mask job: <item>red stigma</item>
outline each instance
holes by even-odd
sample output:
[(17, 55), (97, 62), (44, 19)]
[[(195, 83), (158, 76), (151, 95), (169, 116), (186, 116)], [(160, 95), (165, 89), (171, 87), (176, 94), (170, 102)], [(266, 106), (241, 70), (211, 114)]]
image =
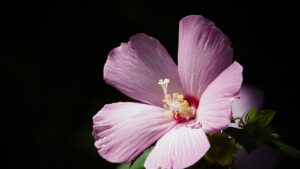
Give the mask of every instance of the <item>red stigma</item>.
[(185, 96), (185, 100), (187, 100), (189, 104), (197, 110), (199, 103), (198, 99), (194, 98), (196, 97), (190, 96)]

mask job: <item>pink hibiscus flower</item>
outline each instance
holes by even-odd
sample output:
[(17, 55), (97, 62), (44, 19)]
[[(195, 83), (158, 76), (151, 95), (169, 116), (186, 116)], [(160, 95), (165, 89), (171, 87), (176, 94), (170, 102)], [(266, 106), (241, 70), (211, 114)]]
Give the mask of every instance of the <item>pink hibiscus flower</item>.
[(238, 95), (242, 81), (242, 66), (236, 62), (232, 63), (233, 53), (229, 39), (210, 21), (201, 16), (194, 15), (183, 18), (180, 22), (179, 32), (178, 67), (158, 40), (143, 34), (138, 34), (131, 37), (128, 43), (123, 43), (109, 53), (108, 59), (104, 67), (104, 78), (107, 83), (113, 86), (128, 96), (144, 103), (121, 102), (105, 105), (93, 118), (93, 135), (95, 139), (95, 145), (100, 155), (108, 161), (116, 163), (127, 163), (132, 161), (147, 148), (157, 141), (156, 145), (147, 158), (144, 165), (147, 169), (170, 168), (185, 168), (192, 165), (204, 156), (210, 146), (206, 134), (214, 133), (227, 128), (230, 123), (232, 102)]

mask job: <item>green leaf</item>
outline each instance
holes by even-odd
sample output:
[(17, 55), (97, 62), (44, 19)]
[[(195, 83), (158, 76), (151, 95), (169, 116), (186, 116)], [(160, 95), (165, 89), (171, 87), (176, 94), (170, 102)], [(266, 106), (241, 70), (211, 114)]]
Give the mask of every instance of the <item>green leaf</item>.
[(260, 127), (264, 127), (268, 125), (272, 120), (275, 114), (275, 112), (271, 110), (257, 110), (255, 107), (251, 109), (246, 116), (246, 125), (249, 124), (253, 124)]
[(154, 148), (152, 147), (146, 150), (134, 161), (130, 167), (130, 169), (144, 169), (144, 163), (147, 157), (152, 150)]
[(255, 140), (256, 144), (262, 144), (262, 142), (268, 140), (270, 140), (275, 137), (273, 136), (272, 136), (269, 130), (266, 126), (271, 122), (275, 114), (275, 112), (271, 110), (257, 110), (256, 108), (252, 108), (246, 116), (246, 125), (244, 126), (245, 132)]
[(264, 127), (268, 125), (272, 120), (275, 114), (275, 112), (271, 110), (261, 110), (256, 114), (255, 123), (256, 123), (261, 126)]
[(255, 140), (256, 144), (261, 144), (263, 140), (264, 141), (272, 139), (272, 137), (270, 131), (265, 127), (260, 126), (255, 123), (256, 124), (250, 123), (248, 124), (244, 127), (246, 133), (254, 140)]
[(255, 119), (257, 113), (257, 109), (258, 108), (255, 107), (251, 108), (246, 117), (246, 123), (252, 123), (256, 120)]
[(271, 135), (271, 139), (276, 140), (278, 140), (282, 137), (280, 135), (276, 133), (272, 133)]
[(129, 169), (130, 168), (130, 164), (123, 164), (119, 165), (116, 169)]
[(293, 158), (300, 158), (300, 152), (299, 150), (294, 148), (290, 146), (285, 144), (278, 141), (272, 140), (271, 142), (275, 144), (276, 147), (274, 148), (276, 148), (285, 155)]

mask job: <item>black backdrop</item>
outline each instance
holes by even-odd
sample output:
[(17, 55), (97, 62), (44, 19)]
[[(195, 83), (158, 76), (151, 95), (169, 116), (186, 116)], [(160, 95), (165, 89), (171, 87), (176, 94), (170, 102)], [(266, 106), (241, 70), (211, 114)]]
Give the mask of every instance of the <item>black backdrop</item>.
[[(282, 135), (284, 142), (299, 148), (299, 105), (298, 100), (299, 87), (296, 81), (299, 77), (298, 72), (298, 63), (296, 59), (299, 55), (299, 33), (296, 25), (299, 20), (297, 16), (296, 4), (274, 2), (270, 3), (221, 1), (195, 1), (169, 2), (141, 1), (137, 0), (116, 2), (110, 1), (91, 0), (81, 1), (76, 0), (71, 2), (57, 1), (37, 1), (11, 2), (1, 5), (1, 48), (0, 53), (1, 59), (2, 93), (3, 103), (1, 114), (1, 139), (5, 141), (2, 147), (8, 150), (2, 152), (8, 159), (9, 168), (111, 168), (115, 166), (104, 161), (97, 153), (93, 145), (92, 130), (92, 116), (106, 103), (131, 100), (106, 84), (102, 78), (102, 71), (108, 52), (122, 42), (126, 42), (130, 36), (136, 33), (143, 32), (160, 40), (176, 61), (177, 50), (178, 23), (181, 18), (190, 14), (200, 14), (214, 21), (219, 28), (231, 39), (234, 50), (235, 59), (244, 66), (244, 82), (258, 87), (264, 90), (266, 99), (264, 108), (275, 109), (277, 113), (272, 125)], [(294, 165), (295, 161), (282, 159), (279, 164), (279, 168), (287, 164)]]

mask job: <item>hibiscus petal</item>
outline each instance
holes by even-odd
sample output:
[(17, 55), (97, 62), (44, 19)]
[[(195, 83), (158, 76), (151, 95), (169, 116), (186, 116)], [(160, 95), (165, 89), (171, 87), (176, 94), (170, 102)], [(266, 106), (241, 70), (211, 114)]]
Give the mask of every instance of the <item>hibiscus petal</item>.
[[(235, 117), (243, 117), (252, 107), (256, 107), (258, 108), (262, 106), (264, 98), (263, 93), (260, 89), (247, 85), (243, 85), (241, 88), (240, 92), (240, 96), (239, 99), (234, 100), (233, 104), (232, 105), (232, 116)], [(236, 123), (232, 123), (228, 126), (236, 128), (240, 128), (238, 124), (239, 121), (237, 120), (234, 122)]]
[(175, 126), (175, 122), (163, 115), (163, 109), (158, 107), (139, 103), (119, 102), (120, 103), (109, 104), (104, 106), (93, 118), (93, 135), (95, 139), (95, 145), (100, 155), (105, 159), (111, 162), (118, 163), (126, 163), (131, 161), (168, 131)]
[(179, 74), (183, 89), (187, 95), (199, 98), (210, 83), (224, 70), (232, 63), (233, 53), (230, 43), (229, 39), (210, 21), (201, 16), (197, 15), (192, 15), (184, 18), (180, 21), (179, 30), (179, 37), (178, 60), (178, 68)]
[(209, 141), (208, 141), (207, 137), (201, 128), (195, 129), (197, 128), (191, 128), (184, 125), (181, 125), (174, 128), (161, 138), (156, 144), (156, 145), (145, 161), (145, 168), (150, 169), (159, 169), (157, 168), (166, 169), (180, 169), (188, 167), (192, 165), (202, 158), (210, 147)]
[(112, 50), (109, 54), (108, 59), (104, 67), (104, 78), (107, 83), (113, 86), (128, 96), (140, 101), (158, 106), (162, 106), (162, 100), (164, 96), (162, 89), (158, 84), (159, 79), (169, 78), (171, 82), (168, 89), (171, 92), (177, 92), (182, 93), (182, 88), (180, 83), (176, 65), (164, 47), (160, 43), (159, 41), (145, 34), (138, 34), (131, 37), (128, 43), (123, 43), (118, 47)]
[(242, 72), (243, 68), (239, 63), (235, 62), (221, 73), (206, 89), (201, 97), (199, 105), (197, 112), (197, 119), (202, 125), (203, 130), (207, 133), (214, 133), (226, 128), (227, 128), (230, 123), (232, 115), (231, 112), (232, 107), (232, 103), (239, 93), (240, 88), (242, 83)]

